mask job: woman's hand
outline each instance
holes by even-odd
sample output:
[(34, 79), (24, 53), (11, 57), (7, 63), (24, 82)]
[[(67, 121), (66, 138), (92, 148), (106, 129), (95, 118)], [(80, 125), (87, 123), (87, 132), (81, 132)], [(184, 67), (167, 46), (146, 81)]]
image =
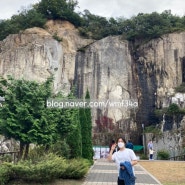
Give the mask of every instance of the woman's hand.
[(123, 166), (119, 167), (123, 170), (126, 168)]
[(111, 150), (114, 151), (117, 145), (116, 143), (111, 146)]

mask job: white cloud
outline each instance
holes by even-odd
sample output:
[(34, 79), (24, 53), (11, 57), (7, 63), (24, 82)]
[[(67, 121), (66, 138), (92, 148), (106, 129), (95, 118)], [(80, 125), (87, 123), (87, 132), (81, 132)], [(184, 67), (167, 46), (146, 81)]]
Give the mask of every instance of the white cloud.
[(5, 19), (9, 18), (13, 15), (18, 14), (18, 11), (21, 10), (22, 7), (27, 7), (31, 4), (34, 4), (39, 2), (39, 0), (5, 0), (7, 1), (3, 0), (0, 0), (0, 8), (1, 6), (0, 15), (0, 19)]
[(185, 1), (183, 0), (132, 0), (100, 0), (102, 1), (96, 0), (79, 0), (78, 3), (79, 1), (80, 10), (88, 9), (91, 13), (102, 16), (109, 17), (113, 16), (114, 17), (118, 17), (123, 16), (128, 18), (139, 13), (150, 13), (155, 11), (161, 13), (162, 11), (171, 9), (173, 14), (177, 14), (181, 16), (185, 14), (185, 8), (184, 10), (185, 5)]

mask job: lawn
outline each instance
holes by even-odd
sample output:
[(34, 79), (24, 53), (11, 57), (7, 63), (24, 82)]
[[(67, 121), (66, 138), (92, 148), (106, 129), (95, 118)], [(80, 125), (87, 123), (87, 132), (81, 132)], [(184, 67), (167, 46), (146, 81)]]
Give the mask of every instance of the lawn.
[(158, 161), (160, 160), (148, 161), (140, 160), (139, 163), (144, 168), (155, 177), (164, 185), (185, 185), (185, 161)]

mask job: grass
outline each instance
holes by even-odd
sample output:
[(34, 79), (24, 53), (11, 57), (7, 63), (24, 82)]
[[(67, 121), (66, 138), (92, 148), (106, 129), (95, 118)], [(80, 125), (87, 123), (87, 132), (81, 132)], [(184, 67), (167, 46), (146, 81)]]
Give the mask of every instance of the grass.
[(139, 160), (139, 164), (143, 167), (150, 173), (155, 177), (164, 185), (185, 185), (185, 161), (148, 161), (141, 160), (140, 162)]

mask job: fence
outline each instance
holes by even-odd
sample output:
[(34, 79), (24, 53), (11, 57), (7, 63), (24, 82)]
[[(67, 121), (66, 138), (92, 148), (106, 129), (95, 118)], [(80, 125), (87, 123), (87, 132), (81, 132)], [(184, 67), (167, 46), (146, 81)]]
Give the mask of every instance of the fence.
[(169, 160), (180, 161), (185, 161), (185, 154), (183, 155), (171, 157), (170, 156)]
[(107, 158), (107, 157), (109, 154), (109, 146), (93, 146), (94, 155), (94, 159)]
[(20, 151), (10, 151), (8, 152), (0, 152), (0, 156), (4, 156), (7, 155), (5, 156), (10, 155), (11, 157), (13, 162), (15, 163), (16, 161), (17, 158), (18, 160), (19, 152)]

